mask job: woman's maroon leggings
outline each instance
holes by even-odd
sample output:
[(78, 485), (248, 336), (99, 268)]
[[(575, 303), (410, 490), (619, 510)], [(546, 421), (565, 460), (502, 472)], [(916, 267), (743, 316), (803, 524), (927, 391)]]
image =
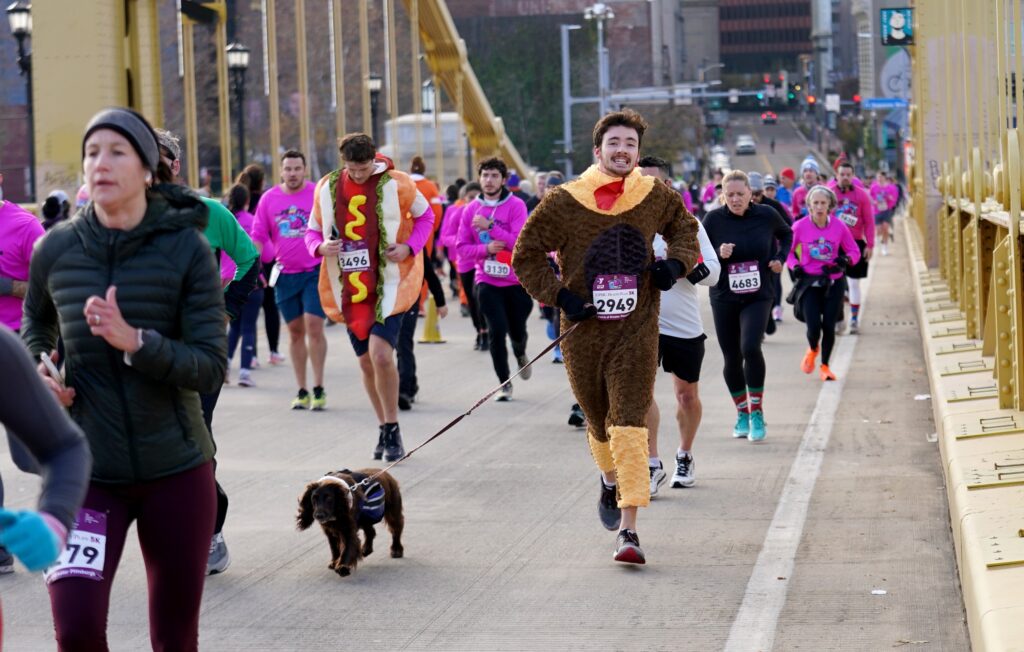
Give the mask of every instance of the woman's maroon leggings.
[(212, 466), (206, 463), (199, 467), (155, 481), (126, 485), (91, 483), (83, 507), (107, 513), (107, 538), (102, 582), (78, 577), (56, 580), (49, 587), (57, 641), (60, 650), (108, 650), (106, 631), (111, 587), (124, 547), (129, 526), (135, 520), (148, 578), (151, 647), (156, 651), (198, 650), (199, 613), (216, 508), (216, 499)]

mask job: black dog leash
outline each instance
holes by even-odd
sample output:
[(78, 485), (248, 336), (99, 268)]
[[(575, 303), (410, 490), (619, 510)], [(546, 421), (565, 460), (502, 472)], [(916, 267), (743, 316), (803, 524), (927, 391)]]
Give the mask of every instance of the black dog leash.
[[(417, 451), (442, 435), (468, 416), (503, 388), (505, 383), (501, 383), (482, 397), (471, 408), (451, 421), (423, 442), (383, 469), (357, 483), (356, 487), (365, 487), (382, 475), (410, 457)], [(568, 330), (562, 333), (526, 365), (522, 367), (505, 382), (510, 382), (567, 338), (583, 322), (576, 322)]]

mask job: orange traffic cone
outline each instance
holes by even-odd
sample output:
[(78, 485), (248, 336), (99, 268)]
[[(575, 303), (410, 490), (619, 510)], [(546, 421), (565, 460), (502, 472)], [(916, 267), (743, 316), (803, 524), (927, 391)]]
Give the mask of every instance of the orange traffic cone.
[(422, 337), (418, 342), (427, 344), (440, 343), (445, 343), (445, 341), (441, 336), (438, 323), (438, 312), (433, 295), (428, 295), (426, 305), (426, 315)]

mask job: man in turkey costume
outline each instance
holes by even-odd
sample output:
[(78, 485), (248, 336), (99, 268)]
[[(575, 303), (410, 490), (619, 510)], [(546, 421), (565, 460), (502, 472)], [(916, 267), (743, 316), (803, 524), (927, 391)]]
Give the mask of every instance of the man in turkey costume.
[[(524, 288), (540, 302), (561, 307), (564, 332), (572, 322), (584, 322), (561, 344), (572, 389), (587, 418), (589, 447), (602, 474), (598, 515), (608, 530), (619, 530), (614, 560), (629, 563), (646, 563), (635, 529), (637, 508), (649, 505), (648, 436), (645, 416), (652, 401), (658, 354), (658, 321), (660, 294), (697, 265), (700, 256), (697, 221), (687, 212), (678, 193), (651, 177), (644, 177), (636, 166), (646, 123), (639, 114), (629, 109), (604, 115), (593, 131), (594, 152), (597, 162), (574, 181), (549, 190), (520, 233), (513, 255), (513, 267)], [(660, 232), (668, 246), (666, 259), (655, 261), (651, 241)], [(562, 276), (558, 277), (547, 261), (547, 253), (555, 251)]]

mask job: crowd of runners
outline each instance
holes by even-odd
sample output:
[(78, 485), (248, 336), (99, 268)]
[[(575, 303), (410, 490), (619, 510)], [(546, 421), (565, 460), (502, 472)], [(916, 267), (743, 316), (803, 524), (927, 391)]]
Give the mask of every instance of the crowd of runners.
[[(696, 484), (695, 441), (699, 429), (759, 443), (767, 438), (765, 342), (789, 312), (806, 326), (807, 352), (793, 364), (825, 381), (837, 380), (829, 365), (837, 335), (861, 331), (861, 288), (874, 252), (887, 255), (900, 188), (881, 171), (870, 184), (855, 177), (853, 166), (841, 156), (827, 175), (814, 157), (778, 171), (713, 171), (709, 185), (695, 193), (673, 181), (669, 162), (641, 154), (647, 124), (628, 109), (606, 115), (594, 126), (594, 165), (575, 180), (554, 171), (523, 178), (498, 157), (479, 160), (474, 180), (460, 180), (441, 193), (418, 156), (402, 172), (365, 133), (348, 134), (340, 142), (341, 167), (312, 181), (304, 152), (290, 149), (280, 155), (280, 178), (267, 185), (260, 165), (247, 166), (218, 202), (179, 185), (179, 140), (128, 109), (98, 113), (83, 132), (84, 181), (73, 217), (68, 194), (55, 195), (45, 204), (59, 213), (46, 222), (0, 199), (0, 322), (19, 335), (38, 368), (19, 357), (27, 401), (47, 401), (43, 384), (72, 417), (46, 411), (49, 434), (37, 443), (7, 405), (0, 417), (33, 454), (15, 462), (25, 470), (69, 469), (61, 495), (47, 493), (38, 512), (0, 512), (0, 573), (14, 572), (12, 552), (31, 569), (45, 569), (61, 649), (104, 649), (109, 591), (131, 523), (136, 522), (150, 580), (151, 634), (155, 647), (194, 649), (204, 576), (227, 571), (231, 559), (222, 533), (229, 498), (215, 478), (214, 411), (223, 384), (254, 388), (259, 366), (292, 365), (295, 393), (280, 397), (280, 409), (322, 411), (330, 407), (325, 379), (329, 325), (344, 324), (379, 431), (366, 439), (366, 456), (393, 462), (406, 455), (398, 414), (414, 407), (419, 389), (413, 339), (419, 318), (432, 311), (444, 318), (449, 297), (472, 324), (472, 348), (488, 354), (502, 404), (513, 400), (513, 383), (532, 377), (528, 321), (536, 308), (552, 341), (574, 326), (549, 359), (565, 366), (575, 398), (568, 423), (582, 427), (601, 476), (597, 513), (603, 526), (616, 532), (615, 561), (645, 564), (637, 533), (637, 512), (668, 482), (680, 490)], [(726, 385), (736, 408), (735, 424), (703, 425), (699, 383), (707, 338), (700, 305), (709, 300)], [(672, 378), (679, 443), (669, 470), (659, 456), (657, 431), (662, 417), (652, 392), (658, 365)], [(92, 556), (68, 556), (70, 541), (96, 551)], [(90, 481), (74, 482), (91, 463)]]

